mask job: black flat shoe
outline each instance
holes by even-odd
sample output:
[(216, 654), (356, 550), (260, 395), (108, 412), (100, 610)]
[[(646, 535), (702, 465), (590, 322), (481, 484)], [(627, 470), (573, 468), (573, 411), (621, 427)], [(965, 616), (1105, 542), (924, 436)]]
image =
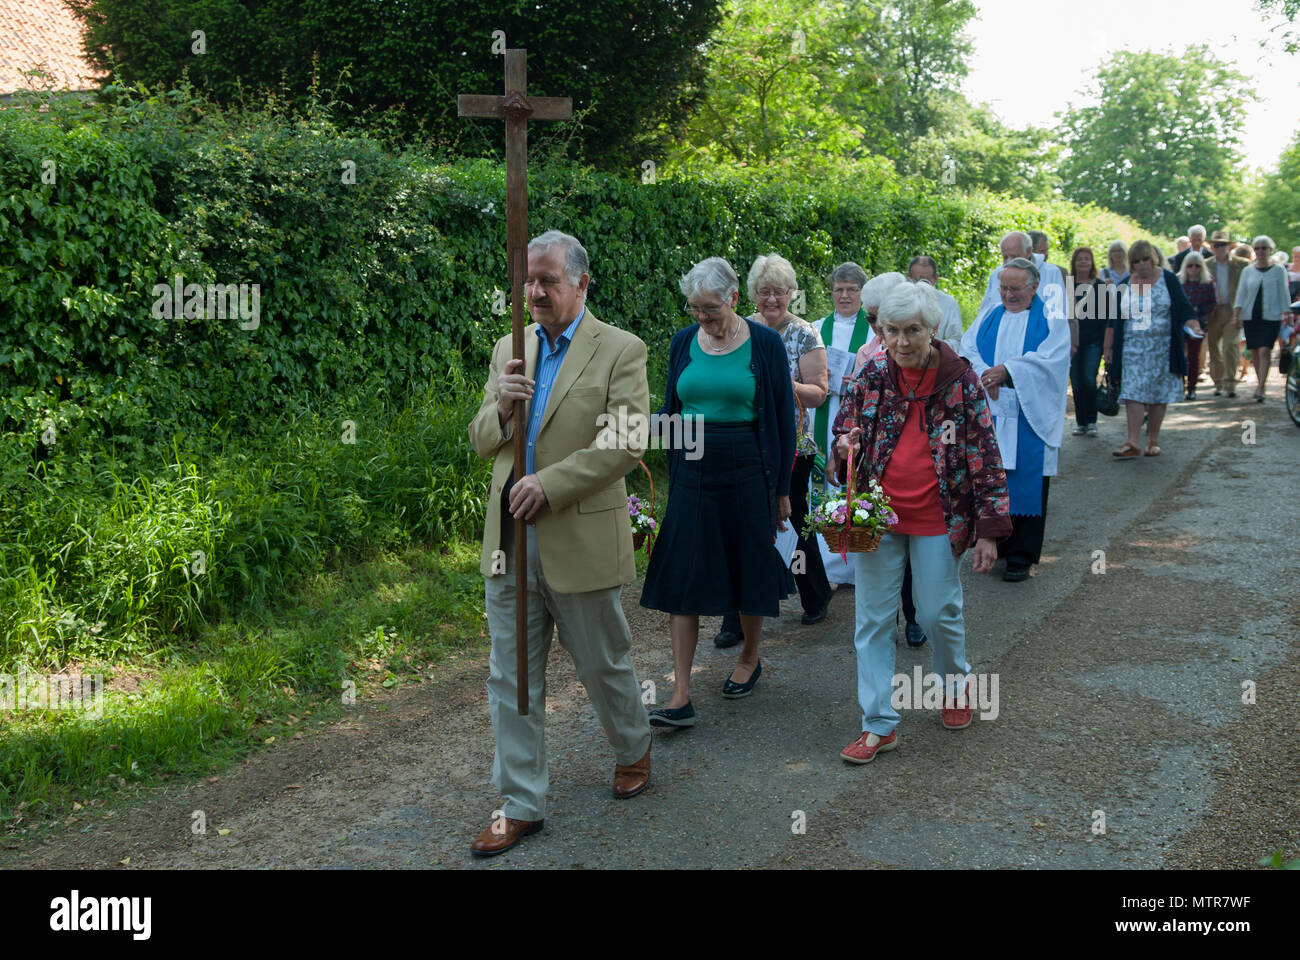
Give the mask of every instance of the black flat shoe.
[(802, 625), (813, 625), (821, 622), (826, 618), (828, 611), (828, 605), (822, 607), (820, 611), (816, 613), (804, 613), (801, 619)]
[(689, 701), (685, 706), (678, 708), (660, 708), (649, 712), (649, 725), (658, 727), (681, 728), (694, 726), (696, 722), (693, 704)]
[(723, 698), (734, 699), (746, 697), (751, 693), (761, 674), (762, 667), (761, 660), (751, 676), (750, 680), (743, 684), (738, 684), (732, 681), (730, 673), (724, 683), (723, 690)]
[(714, 637), (714, 646), (720, 648), (725, 648), (733, 646), (739, 643), (743, 640), (743, 633), (730, 631), (721, 631)]
[(1008, 565), (1002, 578), (1005, 582), (1021, 582), (1029, 579), (1029, 567), (1015, 566)]
[(909, 647), (916, 648), (924, 645), (927, 639), (925, 632), (918, 624), (906, 624), (905, 629), (905, 635), (907, 643)]

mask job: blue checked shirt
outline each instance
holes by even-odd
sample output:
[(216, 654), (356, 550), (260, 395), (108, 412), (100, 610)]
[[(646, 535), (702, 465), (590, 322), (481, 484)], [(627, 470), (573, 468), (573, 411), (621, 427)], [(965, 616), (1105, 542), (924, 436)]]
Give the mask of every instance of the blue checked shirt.
[(585, 314), (585, 305), (577, 317), (556, 340), (553, 347), (549, 346), (544, 329), (539, 325), (535, 331), (540, 341), (537, 370), (534, 378), (536, 382), (534, 396), (531, 406), (526, 435), (526, 474), (535, 474), (535, 445), (552, 388), (570, 344), (580, 321)]

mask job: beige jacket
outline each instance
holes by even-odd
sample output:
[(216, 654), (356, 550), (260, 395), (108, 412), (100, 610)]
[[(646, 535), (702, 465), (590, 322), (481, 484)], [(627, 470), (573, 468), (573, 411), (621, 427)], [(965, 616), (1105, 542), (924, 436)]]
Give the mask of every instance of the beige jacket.
[[(630, 333), (599, 321), (588, 308), (568, 349), (553, 386), (535, 446), (535, 471), (547, 499), (528, 534), (537, 537), (541, 567), (550, 586), (559, 593), (577, 593), (608, 588), (632, 581), (636, 575), (624, 479), (645, 451), (628, 443), (603, 450), (596, 441), (603, 428), (597, 419), (604, 414), (649, 417), (645, 343)], [(481, 556), (480, 572), (489, 577), (494, 575), (494, 552), (501, 548), (501, 496), (513, 468), (513, 443), (497, 417), (498, 378), (511, 356), (510, 336), (505, 336), (494, 347), (482, 405), (468, 428), (470, 443), (480, 456), (494, 459)], [(539, 347), (536, 323), (525, 329), (525, 373), (535, 377)]]

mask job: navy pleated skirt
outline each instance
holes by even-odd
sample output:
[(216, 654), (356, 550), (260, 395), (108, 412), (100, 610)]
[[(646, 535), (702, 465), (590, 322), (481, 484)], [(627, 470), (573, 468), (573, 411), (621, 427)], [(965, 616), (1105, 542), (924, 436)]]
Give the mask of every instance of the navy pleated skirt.
[(731, 612), (767, 617), (779, 615), (779, 601), (794, 592), (794, 580), (773, 543), (776, 530), (775, 497), (768, 492), (759, 451), (756, 427), (752, 424), (705, 423), (699, 460), (682, 459), (672, 480), (666, 512), (651, 555), (640, 604), (672, 614), (719, 616)]

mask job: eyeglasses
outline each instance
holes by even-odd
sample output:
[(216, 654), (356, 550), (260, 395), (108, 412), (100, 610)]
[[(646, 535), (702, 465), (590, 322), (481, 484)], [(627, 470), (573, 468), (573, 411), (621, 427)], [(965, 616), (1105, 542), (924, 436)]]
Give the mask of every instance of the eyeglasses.
[(764, 288), (756, 291), (756, 300), (760, 302), (765, 300), (772, 299), (779, 300), (790, 295), (791, 290), (781, 289)]
[(1028, 285), (1026, 284), (1015, 287), (1003, 286), (999, 287), (1001, 293), (1007, 293), (1014, 294), (1019, 293), (1028, 289)]
[(1226, 242), (1215, 242), (1210, 245), (1217, 248), (1220, 247), (1226, 247), (1230, 245)]
[(1141, 257), (1131, 261), (1131, 265), (1135, 266), (1142, 263), (1148, 263), (1152, 262), (1152, 257)]
[(1262, 252), (1267, 253), (1271, 252), (1270, 248), (1263, 246), (1258, 246), (1253, 248), (1257, 252)]
[(725, 307), (722, 304), (699, 307), (688, 302), (683, 305), (685, 311), (695, 317), (706, 316), (712, 318), (717, 318), (723, 316)]

